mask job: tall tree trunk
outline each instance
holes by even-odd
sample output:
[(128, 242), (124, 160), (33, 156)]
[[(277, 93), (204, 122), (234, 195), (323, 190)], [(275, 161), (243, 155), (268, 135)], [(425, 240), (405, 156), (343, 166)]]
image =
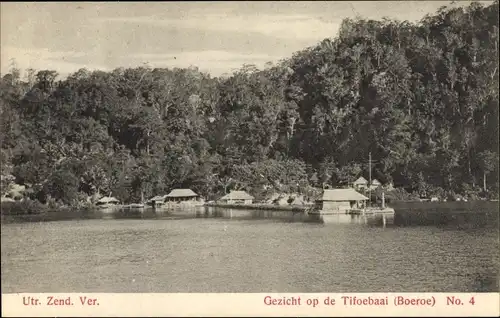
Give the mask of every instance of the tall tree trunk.
[(471, 163), (471, 158), (470, 151), (469, 149), (467, 156), (467, 164), (468, 174), (470, 179), (472, 183), (472, 185), (475, 189), (475, 177), (473, 173), (472, 174)]
[(485, 193), (487, 190), (487, 186), (486, 175), (486, 171), (484, 171), (483, 174), (483, 187)]
[(148, 156), (149, 155), (150, 149), (149, 143), (149, 139), (151, 132), (149, 129), (147, 132), (146, 147), (146, 151)]

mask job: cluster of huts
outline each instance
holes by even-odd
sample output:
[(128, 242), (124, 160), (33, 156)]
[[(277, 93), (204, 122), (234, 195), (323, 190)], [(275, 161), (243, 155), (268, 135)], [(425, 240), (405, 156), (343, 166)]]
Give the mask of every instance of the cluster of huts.
[[(204, 201), (199, 195), (190, 189), (174, 189), (169, 193), (165, 195), (159, 195), (152, 198), (146, 201), (147, 205), (157, 208), (166, 205), (174, 204), (191, 205), (203, 205)], [(105, 208), (120, 205), (120, 201), (114, 197), (110, 197), (106, 196), (99, 199), (96, 203), (97, 206)], [(143, 207), (145, 206), (142, 204), (132, 204), (126, 207), (136, 208)]]
[[(359, 191), (374, 190), (382, 186), (382, 183), (377, 180), (378, 179), (373, 179), (369, 185), (369, 183), (365, 178), (361, 177), (358, 178), (358, 179), (353, 182), (353, 188)], [(392, 183), (389, 183), (384, 187), (388, 190), (393, 190), (394, 188)]]
[[(203, 205), (205, 202), (203, 198), (196, 193), (190, 189), (173, 189), (169, 194), (160, 196), (156, 196), (148, 200), (148, 204), (154, 207), (159, 207), (164, 205), (175, 204), (189, 205), (194, 206)], [(216, 201), (225, 204), (235, 204), (239, 205), (252, 204), (254, 200), (254, 197), (244, 191), (231, 191)]]
[[(203, 205), (205, 202), (203, 198), (192, 190), (190, 189), (175, 189), (165, 195), (158, 195), (146, 201), (146, 205), (157, 208), (174, 205), (199, 206)], [(225, 204), (253, 204), (254, 197), (244, 191), (232, 191), (216, 201)], [(116, 205), (120, 205), (120, 201), (113, 197), (103, 197), (97, 201), (96, 206), (107, 207)]]
[[(325, 189), (320, 197), (312, 201), (302, 195), (296, 194), (275, 194), (263, 203), (277, 205), (289, 205), (300, 206), (313, 205), (316, 207), (330, 207), (334, 208), (363, 207), (365, 201), (369, 199), (359, 192), (364, 192), (370, 189), (373, 190), (381, 186), (381, 183), (374, 178), (370, 184), (365, 178), (361, 177), (352, 183), (351, 188), (343, 189)], [(145, 202), (146, 205), (157, 208), (165, 206), (179, 205), (184, 206), (200, 206), (205, 204), (205, 200), (191, 189), (173, 189), (170, 193), (163, 195), (157, 195)], [(217, 204), (240, 205), (250, 205), (254, 203), (255, 198), (245, 191), (239, 190), (233, 190), (216, 201)], [(97, 205), (103, 207), (107, 207), (120, 205), (120, 201), (113, 197), (103, 197), (97, 201)], [(144, 205), (136, 204), (136, 208)]]
[[(373, 190), (381, 186), (381, 183), (375, 179), (370, 184), (365, 178), (361, 177), (352, 183), (351, 187), (346, 189), (324, 189), (322, 195), (314, 200), (305, 197), (299, 194), (276, 194), (267, 199), (264, 204), (280, 205), (305, 206), (310, 205), (320, 209), (339, 209), (360, 208), (364, 207), (368, 198), (359, 192), (365, 192), (369, 189)], [(106, 196), (99, 199), (95, 204), (102, 208), (124, 207), (141, 208), (147, 205), (156, 208), (172, 206), (200, 206), (205, 204), (205, 200), (191, 189), (173, 189), (170, 193), (163, 195), (158, 195), (148, 200), (143, 204), (134, 204), (123, 206), (118, 199), (110, 196)], [(239, 190), (234, 190), (223, 196), (214, 203), (218, 204), (239, 205), (250, 205), (254, 203), (255, 198), (247, 192)], [(9, 198), (2, 198), (2, 202), (11, 199)]]

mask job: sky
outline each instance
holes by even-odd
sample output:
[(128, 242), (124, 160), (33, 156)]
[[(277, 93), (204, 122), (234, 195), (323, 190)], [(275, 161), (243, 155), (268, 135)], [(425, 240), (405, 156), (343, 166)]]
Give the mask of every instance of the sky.
[[(253, 64), (260, 68), (267, 62), (276, 62), (324, 39), (335, 37), (343, 19), (359, 17), (375, 19), (386, 17), (399, 20), (418, 21), (427, 14), (436, 12), (440, 6), (449, 5), (450, 1), (322, 1), (227, 2), (177, 2), (0, 2), (0, 23), (1, 71), (4, 75), (14, 63), (20, 69), (55, 70), (63, 77), (82, 68), (93, 70), (110, 70), (120, 67), (134, 67), (147, 65), (151, 67), (183, 67), (196, 66), (201, 70), (216, 76), (231, 72), (245, 64)], [(459, 5), (466, 5), (471, 1), (461, 1)]]

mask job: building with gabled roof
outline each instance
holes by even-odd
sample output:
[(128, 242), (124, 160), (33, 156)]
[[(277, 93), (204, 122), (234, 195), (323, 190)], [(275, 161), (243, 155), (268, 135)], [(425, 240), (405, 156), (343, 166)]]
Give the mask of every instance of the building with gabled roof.
[(372, 189), (376, 189), (382, 185), (377, 179), (373, 179), (370, 187)]
[(252, 204), (254, 199), (254, 197), (244, 191), (229, 191), (231, 192), (227, 194), (218, 200), (220, 201), (227, 204)]
[(152, 206), (154, 207), (158, 207), (164, 204), (165, 200), (167, 195), (157, 195), (147, 201), (147, 204)]
[(368, 183), (368, 182), (364, 177), (360, 177), (355, 181), (354, 180), (353, 185), (367, 185)]
[(328, 211), (333, 210), (331, 211), (345, 212), (355, 207), (364, 206), (364, 202), (369, 199), (368, 198), (355, 190), (351, 188), (345, 189), (328, 189), (324, 190), (322, 194), (316, 201), (316, 208), (319, 210)]
[(355, 181), (353, 182), (353, 186), (355, 189), (362, 190), (367, 188), (368, 186), (368, 182), (364, 177), (360, 177)]
[(197, 194), (193, 191), (190, 189), (173, 189), (170, 193), (165, 196), (168, 198), (189, 198), (198, 197), (198, 194)]
[(194, 204), (198, 205), (198, 203), (202, 204), (204, 202), (203, 201), (199, 195), (192, 190), (190, 189), (173, 189), (170, 193), (165, 196), (165, 202), (170, 204), (171, 203), (179, 203)]

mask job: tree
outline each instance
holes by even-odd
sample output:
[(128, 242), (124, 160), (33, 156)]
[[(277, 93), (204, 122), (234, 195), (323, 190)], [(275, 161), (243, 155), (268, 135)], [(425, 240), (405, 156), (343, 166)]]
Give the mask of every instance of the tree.
[(0, 158), (1, 165), (0, 167), (1, 171), (0, 176), (0, 196), (2, 196), (6, 194), (10, 188), (10, 187), (15, 179), (15, 178), (12, 174), (12, 169), (13, 167), (10, 160), (9, 155), (4, 149), (1, 149), (0, 152), (1, 157)]
[(49, 196), (66, 204), (72, 204), (78, 197), (78, 187), (79, 181), (77, 177), (69, 171), (58, 170), (54, 172), (50, 177), (46, 185), (46, 191)]
[(2, 153), (2, 190), (11, 180), (4, 177), (11, 175), (41, 200), (50, 192), (57, 193), (60, 187), (74, 187), (61, 182), (60, 173), (76, 176), (78, 195), (112, 194), (131, 202), (163, 193), (174, 187), (189, 187), (204, 195), (215, 197), (234, 187), (256, 192), (271, 188), (280, 191), (301, 191), (311, 185), (319, 187), (327, 183), (337, 186), (347, 184), (367, 170), (366, 161), (370, 152), (376, 160), (371, 170), (381, 182), (392, 181), (410, 191), (425, 193), (443, 187), (448, 191), (467, 191), (477, 178), (483, 178), (484, 188), (499, 183), (494, 160), (498, 153), (498, 0), (489, 5), (475, 3), (462, 7), (445, 7), (416, 23), (390, 20), (348, 19), (343, 21), (337, 37), (321, 41), (261, 70), (251, 65), (245, 65), (228, 76), (213, 77), (194, 68), (152, 69), (148, 66), (115, 69), (111, 72), (80, 70), (61, 80), (53, 70), (27, 70), (23, 79), (15, 65), (0, 80), (0, 146)]
[(483, 189), (486, 193), (487, 189), (487, 182), (486, 178), (489, 173), (496, 170), (498, 167), (498, 154), (488, 150), (487, 150), (478, 154), (479, 163), (481, 168), (483, 172)]

